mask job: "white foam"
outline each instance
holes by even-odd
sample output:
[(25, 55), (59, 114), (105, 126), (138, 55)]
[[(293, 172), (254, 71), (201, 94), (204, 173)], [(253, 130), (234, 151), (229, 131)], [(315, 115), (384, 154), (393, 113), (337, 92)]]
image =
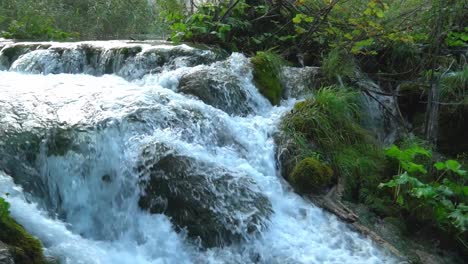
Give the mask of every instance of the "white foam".
[[(36, 205), (26, 201), (23, 191), (5, 173), (0, 173), (0, 193), (10, 192), (11, 215), (43, 241), (48, 254), (58, 257), (64, 263), (248, 263), (256, 261), (260, 263), (395, 263), (394, 259), (379, 249), (368, 239), (350, 230), (345, 224), (292, 192), (277, 173), (273, 135), (283, 114), (292, 107), (294, 99), (272, 108), (255, 90), (251, 78), (240, 67), (249, 61), (236, 53), (230, 60), (233, 74), (237, 74), (257, 105), (257, 114), (245, 117), (231, 116), (196, 99), (176, 93), (175, 84), (183, 73), (191, 69), (167, 70), (159, 75), (145, 77), (143, 81), (129, 82), (115, 76), (94, 77), (85, 75), (27, 75), (11, 72), (0, 72), (0, 98), (30, 114), (29, 119), (65, 123), (72, 125), (106, 123), (105, 129), (79, 133), (82, 151), (69, 151), (63, 156), (46, 155), (43, 151), (38, 160), (42, 178), (47, 179), (51, 209), (66, 216), (67, 224), (50, 216)], [(202, 160), (209, 160), (227, 168), (244, 172), (258, 184), (256, 188), (271, 200), (274, 212), (268, 224), (268, 228), (260, 237), (229, 247), (200, 250), (186, 239), (185, 235), (176, 233), (165, 215), (151, 215), (140, 210), (137, 205), (139, 188), (134, 168), (142, 147), (154, 139), (168, 143), (183, 153)], [(137, 113), (145, 122), (128, 121), (128, 115)], [(103, 175), (110, 175), (111, 182), (102, 181)], [(118, 45), (107, 41), (104, 45)]]

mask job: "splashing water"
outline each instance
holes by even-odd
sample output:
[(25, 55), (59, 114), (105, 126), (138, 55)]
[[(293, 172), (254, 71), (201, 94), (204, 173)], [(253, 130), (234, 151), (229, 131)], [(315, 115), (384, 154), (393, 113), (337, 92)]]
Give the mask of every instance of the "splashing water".
[[(293, 107), (294, 100), (284, 101), (281, 106), (273, 107), (257, 91), (253, 83), (248, 59), (238, 53), (224, 59), (209, 52), (188, 47), (117, 42), (70, 43), (49, 43), (41, 48), (24, 45), (18, 54), (5, 57), (6, 50), (20, 44), (4, 43), (0, 58), (6, 71), (0, 71), (0, 126), (3, 131), (0, 140), (0, 193), (10, 193), (7, 199), (11, 204), (11, 215), (44, 243), (46, 254), (56, 257), (63, 263), (396, 263), (395, 259), (374, 245), (368, 239), (349, 229), (347, 225), (292, 192), (277, 172), (273, 136), (283, 114)], [(273, 212), (266, 223), (266, 228), (257, 236), (244, 234), (241, 242), (226, 246), (203, 249), (196, 242), (188, 237), (187, 230), (176, 231), (169, 217), (162, 214), (151, 214), (137, 206), (140, 195), (139, 177), (135, 169), (141, 157), (141, 149), (152, 142), (161, 142), (186, 156), (202, 161), (207, 161), (249, 177), (255, 185), (250, 188), (269, 199)], [(214, 107), (199, 94), (187, 94), (180, 91), (179, 80), (199, 71), (209, 71), (224, 81), (216, 86), (220, 95), (217, 100), (225, 100), (233, 107), (222, 110)], [(225, 89), (238, 89), (245, 98), (241, 101), (232, 92)], [(249, 110), (246, 114), (236, 115), (236, 107)], [(242, 212), (224, 212), (243, 218)], [(225, 85), (231, 80), (234, 86)]]

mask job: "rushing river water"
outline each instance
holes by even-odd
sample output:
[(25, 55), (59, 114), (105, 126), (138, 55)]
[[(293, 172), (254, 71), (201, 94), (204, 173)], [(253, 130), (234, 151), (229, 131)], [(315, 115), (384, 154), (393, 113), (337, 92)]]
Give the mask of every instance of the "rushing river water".
[[(284, 100), (281, 106), (272, 106), (257, 91), (253, 83), (249, 60), (241, 54), (220, 55), (210, 51), (165, 44), (115, 42), (2, 44), (0, 56), (0, 165), (0, 194), (10, 193), (6, 200), (11, 204), (11, 215), (44, 243), (46, 254), (57, 258), (62, 263), (307, 263), (395, 263), (394, 259), (366, 238), (353, 231), (345, 224), (292, 192), (277, 171), (273, 136), (283, 114), (291, 109), (295, 99)], [(230, 236), (241, 239), (203, 249), (201, 241), (190, 236), (191, 229), (175, 228), (176, 212), (169, 216), (141, 209), (139, 202), (145, 190), (142, 186), (142, 171), (137, 169), (147, 157), (143, 150), (156, 143), (193, 163), (189, 168), (211, 168), (198, 174), (208, 178), (205, 194), (193, 204), (210, 204), (208, 209)], [(151, 155), (162, 155), (156, 148)], [(227, 173), (230, 183), (222, 182)], [(193, 197), (180, 192), (177, 196)], [(263, 215), (257, 207), (264, 206)]]

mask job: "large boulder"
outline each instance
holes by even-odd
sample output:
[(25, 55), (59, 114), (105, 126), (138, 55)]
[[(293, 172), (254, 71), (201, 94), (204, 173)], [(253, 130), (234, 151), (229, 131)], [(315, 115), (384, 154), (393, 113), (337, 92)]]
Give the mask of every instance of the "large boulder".
[(214, 107), (222, 110), (230, 114), (239, 115), (243, 116), (251, 113), (253, 109), (248, 103), (248, 93), (241, 87), (240, 82), (236, 77), (227, 70), (214, 70), (208, 67), (183, 75), (181, 78), (179, 84), (179, 91), (196, 97), (205, 103)]
[(248, 236), (260, 232), (265, 226), (265, 222), (272, 211), (270, 202), (267, 198), (255, 190), (256, 186), (254, 182), (241, 173), (236, 173), (211, 163), (197, 160), (191, 157), (180, 154), (163, 144), (155, 143), (147, 146), (142, 153), (142, 162), (138, 167), (138, 171), (141, 178), (142, 194), (138, 206), (152, 213), (163, 213), (169, 216), (174, 224), (179, 230), (186, 228), (189, 237), (201, 240), (202, 246), (207, 247), (223, 246), (239, 241)]

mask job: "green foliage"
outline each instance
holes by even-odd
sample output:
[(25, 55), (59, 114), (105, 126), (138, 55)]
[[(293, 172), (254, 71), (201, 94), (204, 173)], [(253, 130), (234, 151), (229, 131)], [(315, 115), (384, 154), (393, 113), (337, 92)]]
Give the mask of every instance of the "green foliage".
[(44, 39), (63, 40), (78, 37), (79, 33), (69, 33), (61, 31), (53, 27), (51, 20), (47, 18), (42, 17), (38, 16), (30, 16), (27, 21), (21, 21), (13, 20), (10, 24), (6, 31), (2, 32), (1, 36), (5, 38), (18, 39)]
[(168, 13), (166, 19), (171, 25), (171, 41), (178, 42), (188, 40), (203, 42), (211, 44), (225, 44), (224, 47), (235, 49), (235, 43), (232, 47), (228, 42), (232, 41), (234, 31), (239, 32), (246, 30), (250, 25), (245, 18), (247, 13), (246, 10), (251, 7), (244, 1), (239, 1), (233, 9), (227, 1), (215, 5), (209, 2), (200, 5), (196, 12), (186, 16), (172, 13)]
[(436, 179), (426, 182), (422, 181), (420, 175), (428, 174), (430, 168), (425, 168), (423, 164), (418, 164), (415, 159), (421, 155), (431, 157), (431, 152), (417, 145), (402, 149), (394, 145), (386, 150), (386, 155), (398, 161), (400, 165), (398, 174), (391, 180), (385, 183), (380, 184), (379, 186), (393, 189), (395, 202), (402, 208), (412, 214), (421, 221), (425, 222), (429, 222), (450, 233), (454, 232), (458, 239), (462, 239), (462, 234), (467, 231), (468, 225), (468, 206), (466, 206), (467, 200), (468, 188), (465, 184), (467, 176), (466, 171), (461, 168), (461, 164), (455, 160), (447, 160), (443, 162), (436, 162), (433, 166), (439, 172)]
[(6, 244), (13, 249), (13, 253), (15, 261), (15, 263), (22, 264), (44, 264), (45, 262), (42, 247), (40, 241), (28, 234), (26, 230), (11, 217), (7, 216), (7, 217), (0, 218), (0, 241)]
[(251, 58), (251, 62), (253, 65), (253, 74), (254, 80), (260, 92), (274, 105), (279, 105), (283, 92), (281, 81), (281, 67), (287, 63), (279, 56), (272, 52), (257, 52), (256, 56)]
[(299, 191), (303, 193), (311, 193), (322, 189), (326, 187), (332, 183), (333, 171), (329, 166), (323, 164), (318, 160), (314, 158), (310, 157), (302, 160), (295, 166), (291, 174), (289, 179), (292, 185)]
[(446, 39), (445, 38), (446, 44), (450, 47), (462, 47), (468, 43), (468, 27), (465, 27), (463, 31), (460, 32), (452, 31), (448, 33)]
[(114, 38), (132, 34), (144, 34), (156, 31), (158, 27), (156, 23), (157, 7), (145, 0), (134, 0), (130, 1), (118, 0), (87, 0), (73, 1), (51, 0), (1, 0), (0, 5), (0, 34), (5, 38), (28, 39), (50, 39), (59, 40), (81, 38)]

